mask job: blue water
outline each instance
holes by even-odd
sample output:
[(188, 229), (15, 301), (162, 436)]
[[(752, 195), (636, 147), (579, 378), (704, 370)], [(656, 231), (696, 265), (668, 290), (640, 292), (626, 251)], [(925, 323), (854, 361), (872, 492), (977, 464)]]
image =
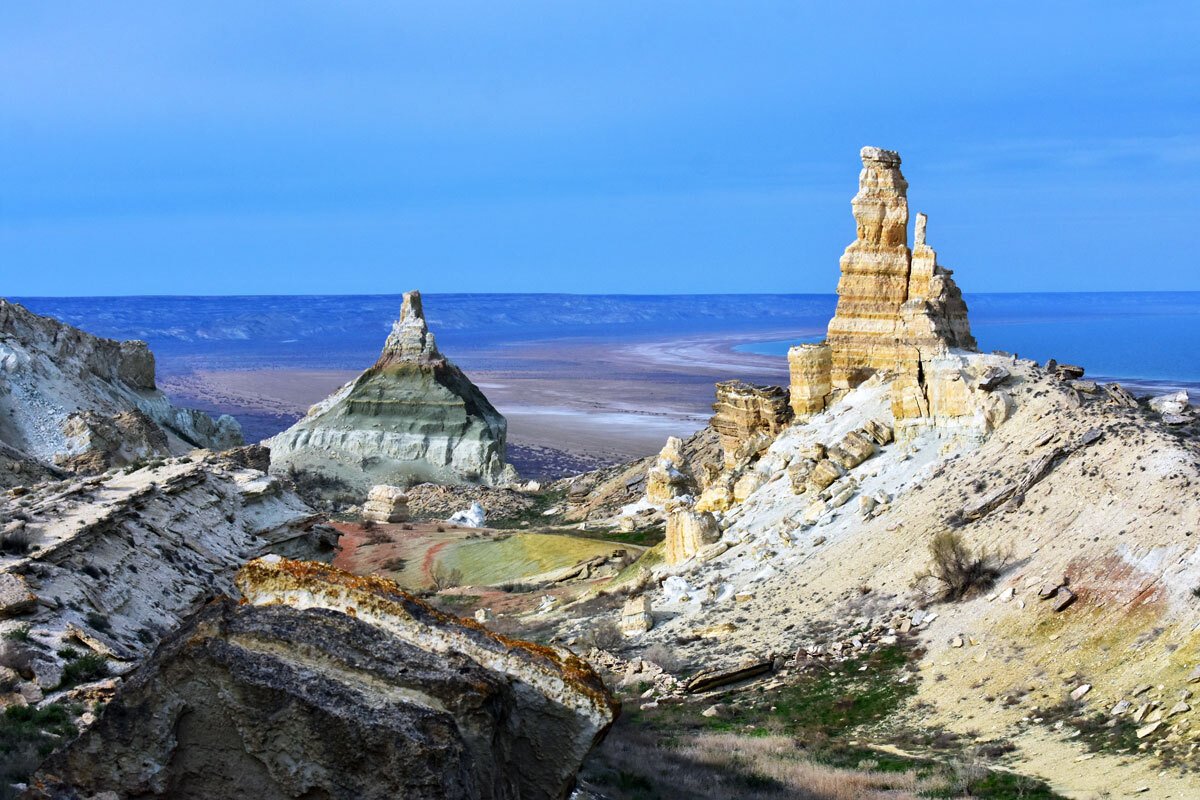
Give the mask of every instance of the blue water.
[[(1001, 350), (1042, 361), (1052, 358), (1062, 362), (1084, 365), (1093, 376), (1156, 383), (1186, 385), (1200, 383), (1200, 293), (1104, 293), (1100, 294), (1027, 294), (967, 295), (972, 330), (982, 351)], [(786, 355), (788, 347), (802, 341), (820, 341), (822, 332), (807, 337), (750, 343), (734, 349), (768, 355)]]
[[(197, 368), (362, 368), (373, 361), (399, 308), (400, 296), (54, 298), (17, 298), (34, 311), (55, 316), (99, 335), (147, 340), (158, 357), (160, 373), (169, 374)], [(666, 296), (588, 295), (426, 295), (425, 311), (443, 349), (470, 369), (477, 352), (537, 340), (588, 339), (618, 343), (690, 335), (763, 335), (760, 341), (740, 346), (744, 351), (782, 356), (791, 344), (820, 339), (836, 303), (834, 295), (688, 295)], [(1200, 292), (989, 294), (967, 295), (972, 327), (982, 351), (1003, 350), (1039, 360), (1049, 359), (1084, 365), (1092, 376), (1176, 385), (1200, 384)]]

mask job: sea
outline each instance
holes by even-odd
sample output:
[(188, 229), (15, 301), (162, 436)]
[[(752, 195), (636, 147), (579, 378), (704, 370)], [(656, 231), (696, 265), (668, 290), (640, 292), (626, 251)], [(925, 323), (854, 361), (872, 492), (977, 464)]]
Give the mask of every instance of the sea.
[[(13, 298), (37, 313), (49, 315), (104, 337), (147, 340), (155, 354), (160, 376), (183, 375), (195, 370), (322, 369), (359, 370), (372, 364), (400, 308), (401, 295), (337, 296), (107, 297)], [(698, 337), (729, 338), (734, 351), (783, 360), (791, 344), (822, 339), (837, 300), (833, 294), (623, 295), (508, 294), (425, 294), (425, 312), (442, 350), (468, 371), (490, 369), (498, 351), (530, 342), (653, 343)], [(983, 352), (998, 350), (1029, 358), (1082, 365), (1095, 380), (1117, 380), (1143, 394), (1187, 388), (1195, 401), (1200, 395), (1200, 292), (966, 294), (972, 329)]]

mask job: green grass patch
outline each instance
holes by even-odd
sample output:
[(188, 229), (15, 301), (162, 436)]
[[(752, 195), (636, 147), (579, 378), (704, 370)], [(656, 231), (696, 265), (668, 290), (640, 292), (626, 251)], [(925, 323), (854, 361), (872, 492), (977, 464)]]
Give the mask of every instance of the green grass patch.
[(53, 704), (43, 708), (10, 706), (0, 715), (0, 781), (4, 782), (6, 790), (9, 784), (26, 782), (45, 758), (59, 743), (76, 736), (77, 730), (72, 720), (82, 711), (80, 707), (72, 705)]
[[(901, 684), (900, 679), (920, 653), (899, 644), (833, 664), (812, 664), (790, 685), (755, 695), (753, 687), (725, 701), (729, 711), (722, 717), (703, 717), (699, 712), (709, 702), (662, 706), (644, 711), (635, 706), (622, 713), (631, 724), (650, 730), (667, 747), (702, 731), (719, 731), (747, 737), (782, 735), (796, 739), (807, 759), (832, 767), (857, 771), (869, 764), (870, 770), (893, 773), (913, 773), (922, 778), (945, 777), (948, 793), (926, 792), (927, 797), (962, 797), (964, 782), (971, 798), (1031, 798), (1035, 800), (1062, 800), (1044, 782), (991, 768), (954, 742), (928, 757), (902, 755), (847, 742), (871, 738), (891, 742), (909, 735), (887, 722), (917, 691), (915, 677)], [(961, 767), (965, 762), (972, 765), (970, 771)]]

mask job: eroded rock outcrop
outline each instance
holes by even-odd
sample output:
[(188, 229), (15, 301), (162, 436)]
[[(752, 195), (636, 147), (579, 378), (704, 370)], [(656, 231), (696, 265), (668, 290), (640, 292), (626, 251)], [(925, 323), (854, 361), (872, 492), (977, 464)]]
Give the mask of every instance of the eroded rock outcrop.
[(646, 473), (646, 496), (651, 503), (662, 504), (681, 496), (696, 493), (697, 483), (683, 454), (683, 441), (677, 437), (669, 437), (654, 463)]
[(438, 612), (384, 580), (357, 577), (323, 565), (268, 558), (249, 563), (236, 579), (245, 603), (217, 600), (199, 613), (127, 681), (95, 726), (45, 764), (28, 795), (38, 798), (82, 798), (113, 791), (117, 796), (195, 798), (249, 796), (265, 800), (306, 797), (557, 800), (566, 796), (585, 754), (604, 736), (619, 707), (587, 664), (567, 652), (500, 637), (479, 625)]
[(664, 560), (669, 566), (683, 563), (695, 556), (702, 548), (718, 541), (720, 537), (720, 530), (715, 517), (710, 511), (698, 511), (689, 498), (680, 498), (667, 506), (667, 517)]
[[(901, 172), (898, 153), (868, 146), (861, 151), (863, 167), (852, 206), (858, 234), (842, 256), (836, 313), (829, 323), (826, 343), (793, 348), (789, 354), (792, 407), (798, 418), (808, 418), (875, 375), (892, 381), (893, 413), (899, 434), (905, 438), (942, 422), (957, 432), (1002, 420), (1007, 406), (1003, 391), (990, 396), (959, 384), (964, 380), (993, 382), (993, 378), (958, 373), (951, 361), (954, 353), (977, 349), (970, 330), (965, 303), (950, 271), (938, 264), (936, 251), (926, 242), (927, 217), (917, 214), (913, 248), (908, 249), (908, 185)], [(991, 392), (997, 382), (979, 389)]]
[[(0, 629), (13, 663), (25, 664), (23, 677), (48, 695), (57, 689), (72, 658), (86, 654), (103, 657), (109, 672), (122, 673), (147, 655), (160, 640), (215, 592), (232, 592), (234, 574), (247, 558), (269, 552), (307, 558), (332, 558), (337, 536), (294, 494), (286, 490), (277, 479), (219, 456), (167, 461), (160, 466), (76, 480), (30, 486), (0, 504), (0, 583), (8, 588)], [(33, 603), (16, 603), (18, 584), (35, 597)], [(13, 630), (29, 631), (22, 639), (8, 637)]]
[(125, 464), (150, 455), (182, 454), (197, 447), (219, 450), (242, 444), (240, 427), (232, 417), (224, 416), (216, 421), (199, 411), (175, 407), (155, 385), (155, 359), (145, 342), (113, 340), (95, 336), (51, 318), (36, 315), (19, 305), (0, 299), (0, 441), (30, 460), (91, 472)]
[(371, 521), (385, 523), (403, 522), (409, 520), (408, 494), (400, 487), (385, 485), (379, 485), (372, 487), (362, 508), (362, 519)]
[(796, 419), (806, 419), (823, 410), (826, 406), (832, 391), (831, 381), (832, 351), (829, 345), (823, 342), (815, 344), (804, 344), (790, 348), (788, 355), (790, 379), (790, 405)]
[(915, 363), (951, 348), (975, 349), (975, 342), (969, 331), (966, 307), (949, 271), (936, 264), (936, 252), (925, 242), (926, 216), (918, 215), (914, 251), (908, 248), (907, 228), (908, 220), (907, 183), (901, 172), (898, 153), (868, 146), (861, 151), (863, 165), (857, 194), (851, 202), (857, 226), (857, 236), (842, 256), (837, 308), (828, 328), (827, 342), (831, 349), (831, 383), (834, 390), (849, 390), (879, 371), (890, 370), (902, 375), (915, 369)]
[(714, 413), (711, 424), (719, 436), (726, 468), (732, 468), (765, 449), (791, 419), (788, 392), (780, 387), (752, 385), (739, 380), (716, 383), (716, 401), (713, 406)]
[(343, 482), (362, 497), (373, 484), (411, 485), (419, 482), (500, 484), (517, 479), (515, 471), (505, 464), (506, 420), (459, 368), (439, 353), (433, 335), (427, 328), (419, 292), (405, 293), (401, 312), (376, 364), (310, 410), (305, 418), (270, 440), (273, 472), (296, 470), (319, 473)]

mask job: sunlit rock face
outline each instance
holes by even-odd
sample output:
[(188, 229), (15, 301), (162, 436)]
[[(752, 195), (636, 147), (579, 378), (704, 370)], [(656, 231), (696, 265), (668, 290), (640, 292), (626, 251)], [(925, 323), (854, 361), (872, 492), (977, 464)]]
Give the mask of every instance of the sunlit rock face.
[(919, 360), (942, 353), (950, 348), (975, 349), (975, 341), (970, 332), (965, 303), (949, 271), (936, 264), (936, 253), (925, 241), (926, 217), (918, 214), (915, 247), (909, 251), (907, 235), (908, 218), (907, 183), (900, 170), (900, 154), (868, 146), (861, 151), (862, 165), (858, 193), (851, 202), (857, 226), (857, 238), (842, 255), (837, 308), (828, 328), (827, 342), (831, 349), (831, 384), (833, 391), (852, 389), (878, 371), (890, 370), (899, 375), (914, 371)]
[(244, 603), (221, 598), (202, 609), (131, 675), (91, 729), (52, 757), (32, 782), (36, 798), (134, 797), (209, 798), (429, 798), (433, 800), (558, 800), (569, 794), (576, 770), (615, 719), (619, 707), (589, 665), (568, 652), (506, 638), (475, 624), (439, 612), (383, 580), (357, 577), (324, 565), (270, 558), (250, 562), (237, 576)]
[(790, 348), (788, 355), (790, 379), (790, 403), (794, 416), (798, 419), (806, 419), (824, 409), (832, 389), (831, 384), (832, 349), (825, 343), (804, 344)]
[(716, 387), (716, 400), (713, 407), (715, 413), (711, 423), (719, 436), (726, 467), (733, 467), (765, 448), (792, 418), (787, 390), (774, 386), (758, 386), (735, 380), (718, 383)]
[[(797, 346), (789, 352), (791, 408), (798, 419), (807, 419), (876, 374), (893, 381), (893, 414), (902, 431), (910, 431), (928, 422), (983, 414), (979, 406), (956, 389), (951, 370), (943, 360), (954, 351), (974, 351), (977, 345), (970, 331), (965, 301), (947, 269), (937, 263), (937, 253), (926, 241), (927, 217), (917, 214), (913, 248), (908, 249), (908, 185), (901, 172), (899, 153), (872, 147), (862, 148), (859, 190), (851, 202), (858, 235), (842, 254), (837, 306), (824, 343)], [(988, 407), (985, 414), (993, 418), (1000, 412)]]
[(271, 440), (272, 471), (282, 472), (294, 469), (328, 475), (356, 495), (364, 495), (372, 485), (387, 484), (402, 486), (420, 482), (500, 484), (517, 478), (514, 470), (505, 464), (506, 420), (459, 368), (440, 353), (425, 320), (419, 292), (406, 292), (400, 314), (377, 362), (359, 377), (313, 407), (305, 418)]
[(195, 448), (222, 450), (242, 444), (240, 425), (227, 415), (215, 420), (200, 411), (176, 407), (155, 385), (155, 359), (145, 341), (118, 341), (96, 336), (52, 318), (35, 314), (20, 305), (0, 298), (0, 443), (7, 454), (28, 461), (30, 474), (37, 471), (35, 464), (56, 465), (75, 472), (98, 472), (152, 456), (186, 453)]

